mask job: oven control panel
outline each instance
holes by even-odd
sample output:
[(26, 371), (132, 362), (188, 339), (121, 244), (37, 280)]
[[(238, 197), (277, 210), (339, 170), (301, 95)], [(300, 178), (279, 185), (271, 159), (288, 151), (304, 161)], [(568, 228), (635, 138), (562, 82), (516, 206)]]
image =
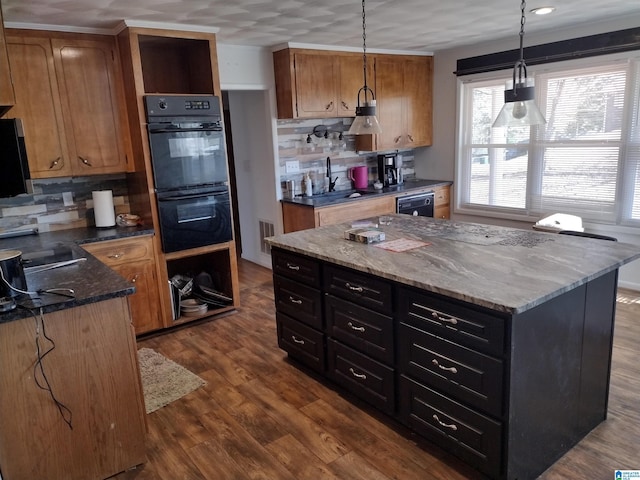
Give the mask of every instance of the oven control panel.
[(211, 95), (190, 96), (172, 95), (168, 96), (156, 95), (148, 95), (144, 97), (147, 119), (149, 121), (157, 121), (158, 118), (185, 117), (219, 117), (221, 112), (219, 98)]

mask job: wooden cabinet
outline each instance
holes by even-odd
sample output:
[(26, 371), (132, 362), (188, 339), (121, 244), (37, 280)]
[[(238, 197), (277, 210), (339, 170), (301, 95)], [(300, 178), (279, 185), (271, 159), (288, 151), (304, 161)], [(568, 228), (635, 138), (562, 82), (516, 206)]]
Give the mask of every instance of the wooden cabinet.
[(432, 141), (432, 94), (433, 58), (428, 56), (408, 56), (376, 55), (375, 60), (375, 90), (377, 102), (377, 115), (383, 132), (375, 136), (368, 135), (356, 137), (356, 149), (366, 151), (375, 151), (405, 149), (431, 145)]
[[(57, 479), (80, 480), (109, 478), (145, 462), (145, 418), (144, 401), (138, 368), (137, 351), (126, 299), (120, 297), (45, 314), (36, 320), (32, 317), (0, 324), (0, 440), (0, 462), (5, 480)], [(59, 409), (49, 393), (38, 386), (36, 378), (43, 382), (41, 374), (33, 369), (38, 365), (34, 342), (38, 337), (41, 347), (41, 361), (54, 397), (68, 408), (69, 412)], [(65, 422), (61, 415), (71, 419), (72, 429)], [(42, 333), (46, 324), (46, 340)], [(44, 355), (46, 349), (51, 349), (51, 353)]]
[(82, 245), (82, 247), (135, 285), (136, 293), (128, 297), (132, 320), (136, 334), (140, 334), (160, 329), (164, 326), (160, 309), (160, 301), (158, 293), (154, 247), (151, 236), (142, 236)]
[(15, 98), (12, 80), (8, 58), (5, 38), (1, 4), (0, 6), (0, 115), (1, 115), (15, 104)]
[(35, 178), (103, 174), (127, 171), (128, 129), (125, 113), (118, 55), (114, 38), (97, 36), (60, 35), (8, 30), (7, 37), (8, 53), (15, 85), (16, 104), (9, 115), (22, 119), (31, 174)]
[[(356, 53), (291, 49), (287, 49), (274, 52), (274, 66), (276, 81), (276, 90), (278, 118), (319, 118), (354, 117), (358, 91), (364, 83), (362, 56)], [(372, 67), (368, 72), (368, 86), (373, 86)]]
[(434, 218), (441, 219), (450, 219), (450, 195), (451, 185), (445, 185), (434, 188)]
[(358, 200), (357, 202), (349, 202), (331, 206), (321, 207), (316, 207), (285, 202), (282, 203), (284, 233), (322, 226), (350, 221), (373, 216), (395, 213), (395, 197), (391, 196), (383, 196), (375, 198)]

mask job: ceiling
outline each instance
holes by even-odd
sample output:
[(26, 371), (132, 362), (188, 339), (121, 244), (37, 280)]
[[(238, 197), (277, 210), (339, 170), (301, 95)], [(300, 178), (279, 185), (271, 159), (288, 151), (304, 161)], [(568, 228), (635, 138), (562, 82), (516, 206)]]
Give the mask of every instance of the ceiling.
[[(157, 22), (219, 29), (217, 36), (219, 43), (243, 45), (272, 46), (289, 42), (362, 48), (362, 6), (360, 1), (352, 0), (1, 0), (5, 23), (12, 27), (39, 25), (69, 27), (76, 30), (97, 29), (112, 32), (124, 19), (140, 22)], [(513, 48), (517, 47), (520, 22), (520, 0), (366, 0), (367, 47), (375, 49), (410, 50), (433, 52), (444, 49), (512, 36)], [(538, 16), (528, 13), (525, 32), (534, 33), (640, 14), (640, 2), (636, 0), (532, 0), (527, 5), (527, 13), (531, 8), (553, 4), (557, 10), (549, 16)]]

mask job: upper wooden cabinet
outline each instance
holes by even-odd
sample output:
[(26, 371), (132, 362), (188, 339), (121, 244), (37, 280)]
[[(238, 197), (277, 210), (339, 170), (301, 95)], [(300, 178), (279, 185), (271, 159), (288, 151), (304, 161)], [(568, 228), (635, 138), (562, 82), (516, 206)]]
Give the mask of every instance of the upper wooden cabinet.
[(128, 128), (125, 113), (118, 53), (114, 38), (98, 36), (59, 35), (7, 30), (7, 45), (15, 88), (16, 104), (9, 115), (22, 119), (31, 174), (33, 178), (103, 174), (127, 171)]
[[(274, 52), (274, 68), (275, 72), (278, 118), (319, 118), (354, 117), (357, 103), (357, 94), (364, 81), (362, 55), (356, 53), (297, 49), (287, 49)], [(373, 86), (372, 68), (368, 73), (368, 85)]]
[(373, 151), (406, 149), (432, 145), (432, 94), (433, 58), (429, 56), (409, 56), (377, 55), (375, 59), (375, 80), (378, 118), (383, 132), (376, 136), (357, 136), (356, 141), (356, 149), (366, 151)]
[(11, 77), (5, 41), (3, 21), (1, 6), (0, 4), (0, 115), (13, 106), (15, 102), (14, 92)]

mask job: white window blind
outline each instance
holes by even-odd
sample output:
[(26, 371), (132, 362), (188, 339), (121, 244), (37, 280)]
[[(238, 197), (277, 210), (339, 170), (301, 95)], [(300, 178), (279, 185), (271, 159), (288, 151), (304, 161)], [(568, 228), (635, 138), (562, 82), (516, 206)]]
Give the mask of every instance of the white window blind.
[(460, 134), (458, 156), (458, 183), (461, 189), (459, 208), (463, 211), (486, 212), (492, 215), (514, 215), (537, 218), (545, 214), (559, 212), (576, 214), (587, 220), (605, 223), (640, 224), (640, 64), (634, 57), (591, 60), (588, 66), (583, 60), (578, 67), (565, 62), (535, 76), (536, 86), (536, 101), (547, 120), (547, 124), (535, 127), (516, 127), (490, 128), (503, 102), (504, 82), (512, 73), (504, 71), (504, 78), (497, 78), (495, 73), (489, 78), (476, 77), (463, 83), (460, 90)]

